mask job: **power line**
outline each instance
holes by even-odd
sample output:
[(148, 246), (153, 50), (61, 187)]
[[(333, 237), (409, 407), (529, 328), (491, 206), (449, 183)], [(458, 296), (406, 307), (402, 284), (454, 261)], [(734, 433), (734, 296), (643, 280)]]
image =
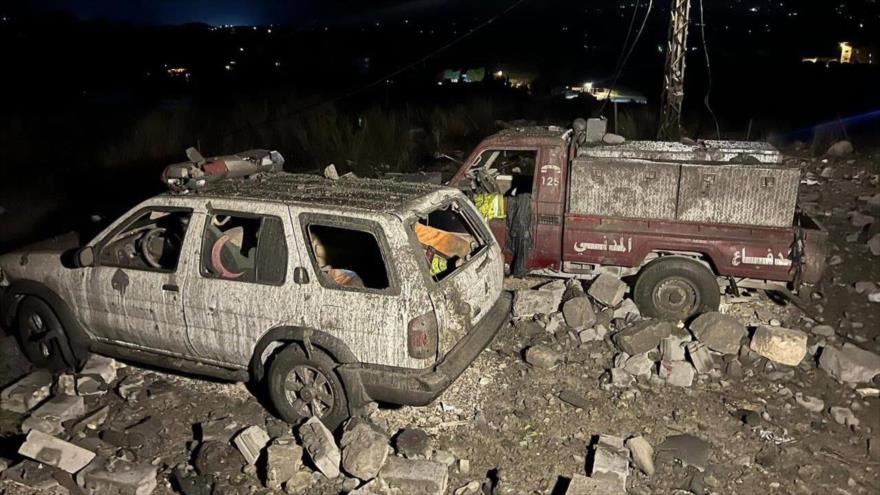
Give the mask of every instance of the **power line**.
[(229, 137), (251, 128), (285, 120), (299, 115), (309, 110), (346, 99), (370, 89), (391, 79), (415, 66), (425, 62), (431, 58), (459, 43), (512, 11), (528, 0), (516, 0), (503, 10), (471, 29), (467, 32), (425, 55), (424, 56), (362, 86), (342, 94), (317, 103), (305, 105), (291, 112), (271, 118), (264, 119), (263, 121), (245, 125), (225, 133), (220, 137)]
[[(648, 7), (639, 29), (628, 51), (619, 66), (609, 90), (609, 98), (604, 100), (599, 112), (600, 116), (604, 111), (611, 96), (611, 92), (622, 74), (624, 69), (635, 49), (642, 35), (653, 8), (653, 0), (649, 0)], [(639, 0), (637, 1), (633, 19), (635, 19), (635, 14), (638, 10)], [(626, 46), (624, 44), (624, 50), (626, 50)], [(628, 35), (627, 40), (628, 42), (629, 36)]]
[(716, 133), (716, 138), (720, 140), (721, 136), (720, 126), (717, 118), (710, 104), (710, 97), (712, 89), (712, 75), (711, 66), (705, 31), (705, 25), (703, 0), (699, 0), (700, 12), (701, 36), (706, 65), (708, 83), (706, 93), (704, 99), (704, 104), (709, 112), (714, 122)]

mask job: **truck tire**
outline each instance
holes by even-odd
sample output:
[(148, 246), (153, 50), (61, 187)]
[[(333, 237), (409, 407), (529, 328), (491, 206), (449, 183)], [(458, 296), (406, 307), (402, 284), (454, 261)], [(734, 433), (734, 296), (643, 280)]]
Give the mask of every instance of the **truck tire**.
[(16, 336), (22, 351), (32, 364), (37, 367), (57, 371), (67, 370), (68, 366), (64, 359), (63, 346), (67, 345), (64, 328), (54, 310), (44, 300), (34, 297), (27, 297), (19, 304), (16, 316)]
[(312, 349), (309, 356), (299, 343), (293, 343), (284, 348), (275, 355), (269, 368), (268, 383), (268, 391), (270, 399), (280, 417), (289, 423), (296, 424), (315, 415), (332, 431), (349, 416), (347, 398), (343, 384), (335, 369), (339, 365), (329, 355), (318, 349)]
[(634, 301), (644, 316), (664, 319), (685, 321), (693, 316), (718, 309), (720, 302), (720, 291), (714, 275), (704, 266), (697, 261), (680, 257), (662, 257), (647, 264), (639, 273), (634, 290)]

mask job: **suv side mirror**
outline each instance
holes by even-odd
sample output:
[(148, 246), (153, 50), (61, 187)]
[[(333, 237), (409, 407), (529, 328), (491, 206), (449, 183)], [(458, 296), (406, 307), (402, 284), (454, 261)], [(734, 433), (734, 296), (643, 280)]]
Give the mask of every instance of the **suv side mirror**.
[(95, 252), (93, 246), (87, 246), (82, 248), (76, 252), (74, 257), (74, 261), (77, 267), (90, 267), (94, 265), (95, 259)]

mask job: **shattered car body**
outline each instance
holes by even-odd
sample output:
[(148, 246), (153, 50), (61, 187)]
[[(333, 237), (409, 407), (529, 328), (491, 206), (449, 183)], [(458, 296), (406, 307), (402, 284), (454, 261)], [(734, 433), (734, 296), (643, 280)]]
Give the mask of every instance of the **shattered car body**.
[[(371, 400), (417, 405), (428, 404), (448, 386), (488, 344), (509, 313), (509, 297), (502, 292), (503, 261), (499, 247), (476, 210), (459, 191), (438, 186), (357, 179), (332, 180), (284, 173), (260, 173), (248, 179), (222, 180), (189, 194), (163, 194), (142, 202), (70, 257), (71, 243), (40, 246), (2, 256), (0, 262), (7, 286), (2, 289), (2, 324), (15, 329), (28, 356), (38, 364), (81, 365), (89, 351), (227, 379), (266, 381), (273, 404), (284, 419), (294, 422), (313, 415), (335, 425), (356, 408)], [(435, 228), (439, 241), (419, 240), (416, 226)], [(443, 252), (443, 238), (452, 236), (463, 251)], [(431, 260), (442, 257), (442, 270)]]

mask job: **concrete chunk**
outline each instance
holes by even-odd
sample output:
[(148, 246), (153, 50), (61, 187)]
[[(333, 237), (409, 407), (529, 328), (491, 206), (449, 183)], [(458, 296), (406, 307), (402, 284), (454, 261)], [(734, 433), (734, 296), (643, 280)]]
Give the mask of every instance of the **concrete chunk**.
[(618, 278), (608, 274), (600, 274), (593, 282), (590, 286), (587, 292), (592, 298), (601, 304), (608, 307), (614, 307), (621, 303), (627, 290), (627, 285)]
[(79, 471), (94, 459), (95, 453), (37, 430), (33, 430), (28, 433), (25, 441), (18, 450), (19, 454), (48, 465), (56, 467), (72, 474)]
[(283, 436), (274, 440), (266, 449), (266, 486), (271, 489), (278, 490), (298, 472), (302, 465), (302, 461), (303, 449), (297, 444), (292, 436)]
[(626, 372), (637, 377), (649, 375), (654, 367), (654, 361), (649, 358), (647, 354), (641, 354), (629, 357), (623, 367)]
[(157, 487), (157, 467), (149, 464), (136, 464), (125, 461), (117, 461), (105, 466), (97, 467), (90, 466), (82, 470), (77, 476), (77, 480), (88, 495), (150, 495)]
[(711, 449), (710, 444), (703, 439), (687, 434), (668, 437), (657, 447), (657, 453), (669, 456), (679, 460), (686, 466), (692, 466), (702, 472), (707, 468)]
[(709, 312), (699, 316), (690, 324), (690, 328), (697, 340), (705, 344), (710, 349), (725, 354), (737, 354), (743, 338), (748, 335), (744, 324), (735, 318), (716, 312)]
[(266, 431), (261, 427), (254, 425), (243, 430), (234, 438), (233, 442), (247, 462), (252, 465), (256, 463), (265, 447), (269, 443), (270, 439)]
[(850, 343), (846, 343), (840, 348), (829, 346), (824, 347), (819, 359), (819, 367), (836, 379), (848, 383), (870, 383), (876, 375), (880, 374), (880, 355), (860, 348)]
[(614, 343), (623, 351), (631, 355), (643, 354), (657, 348), (661, 340), (669, 336), (672, 331), (672, 326), (669, 322), (657, 320), (644, 320), (624, 329), (613, 336)]
[(303, 446), (314, 464), (326, 477), (332, 479), (337, 478), (340, 474), (341, 453), (335, 442), (333, 435), (317, 417), (312, 417), (301, 426), (300, 425), (299, 432)]
[(629, 457), (629, 453), (624, 446), (624, 441), (622, 438), (608, 435), (601, 435), (593, 448), (593, 462), (591, 472), (591, 478), (612, 480), (621, 491), (625, 491), (626, 481), (628, 475)]
[(714, 360), (707, 347), (705, 344), (697, 342), (692, 342), (686, 345), (687, 352), (691, 362), (698, 373), (704, 374), (713, 370), (715, 365)]
[(691, 387), (695, 374), (695, 369), (687, 361), (670, 361), (662, 360), (658, 368), (660, 377), (665, 380), (667, 384), (674, 386), (687, 387)]
[(588, 297), (575, 297), (565, 302), (562, 307), (562, 311), (566, 324), (570, 327), (578, 331), (593, 326), (596, 322), (596, 316)]
[(556, 365), (562, 358), (560, 354), (554, 350), (544, 345), (537, 345), (528, 348), (525, 352), (525, 360), (530, 364), (538, 368), (550, 368)]
[(99, 378), (105, 385), (109, 385), (115, 381), (117, 376), (117, 370), (116, 361), (111, 358), (95, 354), (92, 354), (79, 374), (85, 376), (89, 376)]
[(799, 330), (788, 329), (780, 327), (760, 326), (755, 331), (749, 347), (758, 354), (772, 361), (789, 366), (797, 366), (805, 357), (807, 350), (807, 334)]
[(0, 408), (10, 411), (22, 414), (26, 413), (41, 403), (50, 396), (53, 381), (51, 373), (43, 370), (39, 370), (23, 377), (0, 392)]
[(572, 476), (565, 495), (625, 495), (625, 491), (620, 489), (619, 483), (615, 480), (607, 479), (599, 479), (589, 478), (579, 474)]
[(626, 440), (626, 447), (629, 449), (632, 459), (634, 465), (647, 475), (652, 476), (655, 472), (655, 468), (653, 460), (654, 452), (653, 448), (649, 442), (642, 436), (636, 436)]
[(364, 481), (375, 478), (386, 462), (390, 449), (387, 436), (365, 420), (354, 418), (347, 424), (341, 440), (342, 454), (342, 466), (346, 472)]
[(409, 495), (445, 495), (448, 482), (448, 469), (441, 463), (429, 460), (411, 459), (406, 459), (399, 457), (393, 456), (388, 458), (379, 475), (379, 479), (385, 482), (392, 490), (396, 490)]
[(559, 306), (561, 295), (553, 291), (548, 291), (524, 289), (516, 291), (512, 311), (514, 316), (519, 317), (531, 317), (540, 314), (549, 314), (555, 312)]

